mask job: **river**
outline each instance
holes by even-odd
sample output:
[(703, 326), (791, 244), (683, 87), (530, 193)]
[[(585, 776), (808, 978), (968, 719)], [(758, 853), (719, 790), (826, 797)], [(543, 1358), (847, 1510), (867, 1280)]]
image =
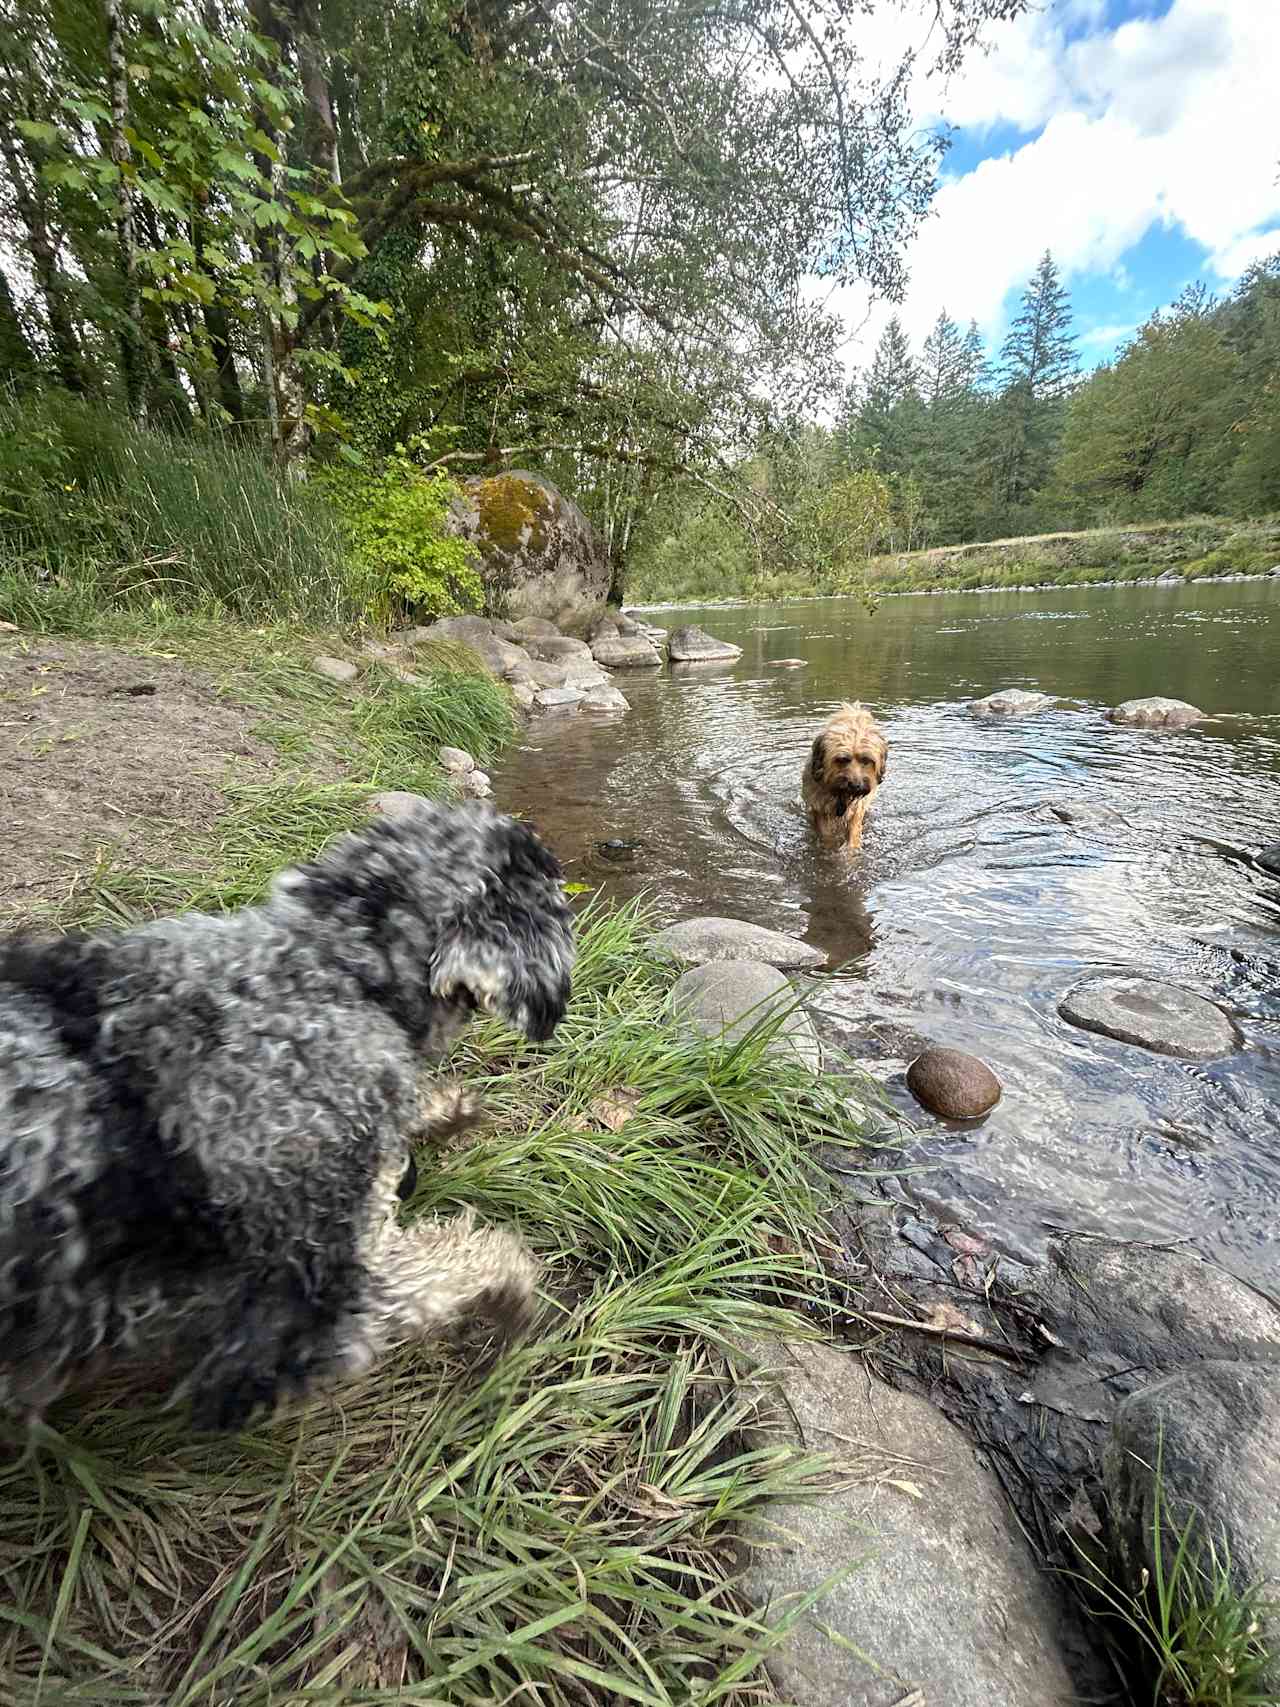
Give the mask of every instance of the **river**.
[[(534, 722), (495, 780), (500, 804), (527, 813), (561, 855), (569, 877), (622, 899), (645, 893), (661, 921), (715, 912), (786, 930), (823, 949), (833, 972), (816, 1001), (858, 1054), (875, 1054), (894, 1106), (916, 1126), (905, 1145), (904, 1189), (932, 1216), (967, 1226), (1010, 1255), (1037, 1261), (1051, 1232), (1064, 1227), (1153, 1240), (1187, 1240), (1249, 1280), (1280, 1286), (1280, 884), (1213, 844), (1250, 848), (1280, 838), (1280, 582), (889, 599), (871, 616), (854, 600), (826, 600), (650, 613), (663, 626), (695, 621), (745, 649), (738, 663), (622, 675), (627, 717), (548, 716)], [(1219, 1002), (1236, 1018), (1245, 1046), (1228, 1058), (1196, 1066), (1078, 1031), (1057, 1015), (1061, 996), (1084, 976), (1119, 970), (1173, 981)], [(797, 807), (799, 775), (818, 724), (845, 697), (873, 707), (891, 744), (888, 772), (861, 852), (847, 869), (814, 848)], [(901, 1083), (898, 1058), (916, 1036), (981, 1054), (1003, 1079), (1004, 1099), (979, 1126), (945, 1126), (917, 1108)], [(1193, 701), (1213, 717), (1178, 734), (1117, 728), (1102, 716), (1112, 703), (1157, 692)], [(967, 700), (1012, 685), (1062, 696), (1062, 708), (1032, 717), (978, 721)]]

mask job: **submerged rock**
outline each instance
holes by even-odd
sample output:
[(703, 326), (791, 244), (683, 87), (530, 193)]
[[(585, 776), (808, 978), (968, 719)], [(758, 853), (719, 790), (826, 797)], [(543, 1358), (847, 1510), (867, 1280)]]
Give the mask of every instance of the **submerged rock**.
[(828, 1591), (765, 1660), (779, 1696), (807, 1707), (904, 1707), (907, 1701), (947, 1707), (1055, 1707), (1079, 1698), (1064, 1657), (1070, 1616), (1008, 1510), (999, 1482), (963, 1435), (923, 1398), (894, 1390), (870, 1374), (857, 1354), (830, 1346), (798, 1343), (761, 1349), (774, 1375), (755, 1379), (760, 1406), (747, 1431), (747, 1444), (758, 1449), (793, 1443), (808, 1451), (829, 1451), (853, 1471), (852, 1484), (810, 1502), (768, 1508), (747, 1532), (754, 1545), (741, 1586), (768, 1624), (786, 1615), (788, 1604), (861, 1559), (866, 1560)]
[(672, 662), (730, 661), (742, 656), (742, 647), (716, 639), (697, 625), (686, 625), (671, 633), (668, 643), (668, 655)]
[(558, 710), (578, 707), (583, 701), (585, 696), (581, 689), (568, 687), (555, 687), (543, 689), (536, 694), (534, 703), (539, 710)]
[(824, 965), (827, 957), (823, 952), (787, 935), (746, 922), (722, 917), (706, 916), (680, 922), (660, 931), (654, 940), (658, 948), (684, 966), (698, 966), (714, 961), (752, 960), (777, 968), (797, 968)]
[(1037, 713), (1056, 705), (1058, 701), (1051, 695), (1015, 688), (997, 691), (983, 698), (969, 702), (969, 711), (976, 716), (1001, 715), (1025, 715)]
[(1208, 1060), (1230, 1054), (1242, 1041), (1232, 1021), (1213, 1003), (1177, 986), (1137, 977), (1109, 977), (1086, 981), (1068, 994), (1059, 1005), (1059, 1014), (1072, 1025), (1156, 1052), (1191, 1060)]
[(1110, 720), (1118, 724), (1142, 727), (1182, 728), (1203, 719), (1206, 713), (1185, 701), (1158, 696), (1125, 701), (1107, 713)]
[(629, 710), (629, 704), (620, 690), (611, 686), (594, 686), (586, 695), (582, 702), (583, 709), (595, 712), (624, 712)]
[(701, 965), (685, 973), (671, 989), (669, 1003), (682, 1031), (706, 1038), (740, 1039), (769, 1015), (786, 1012), (778, 1031), (769, 1043), (769, 1054), (797, 1058), (816, 1072), (821, 1064), (820, 1046), (809, 1015), (797, 1005), (795, 990), (781, 971), (756, 961), (742, 960)]
[(912, 1093), (923, 1106), (944, 1119), (966, 1120), (979, 1118), (989, 1112), (998, 1102), (1002, 1093), (1000, 1081), (988, 1066), (977, 1057), (949, 1048), (931, 1047), (918, 1056), (909, 1066), (906, 1082)]

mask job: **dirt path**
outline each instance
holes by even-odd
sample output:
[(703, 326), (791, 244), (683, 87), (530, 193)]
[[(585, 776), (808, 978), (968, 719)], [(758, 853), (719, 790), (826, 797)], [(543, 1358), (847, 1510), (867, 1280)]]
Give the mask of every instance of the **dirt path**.
[(225, 809), (223, 786), (233, 774), (239, 781), (265, 781), (280, 767), (276, 753), (251, 733), (261, 714), (219, 697), (213, 683), (179, 662), (76, 641), (6, 634), (0, 637), (0, 928), (40, 917), (63, 902), (102, 856), (125, 864), (180, 863), (194, 836), (210, 830)]

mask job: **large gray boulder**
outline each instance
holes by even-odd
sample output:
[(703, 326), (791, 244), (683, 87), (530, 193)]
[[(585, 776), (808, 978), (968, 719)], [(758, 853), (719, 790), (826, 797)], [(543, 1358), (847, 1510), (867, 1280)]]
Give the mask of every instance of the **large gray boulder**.
[(463, 497), (451, 513), (450, 527), (477, 547), (489, 602), (509, 611), (514, 618), (532, 616), (561, 622), (590, 613), (604, 604), (610, 584), (610, 568), (601, 540), (580, 508), (540, 475), (522, 469), (466, 481)]
[(670, 1007), (681, 1029), (688, 1035), (734, 1042), (770, 1016), (786, 1013), (769, 1045), (769, 1052), (783, 1058), (797, 1059), (817, 1072), (821, 1064), (821, 1049), (810, 1017), (798, 1004), (795, 990), (781, 971), (757, 961), (715, 962), (690, 969), (676, 983), (669, 994)]
[(1158, 696), (1129, 700), (1115, 707), (1107, 714), (1112, 722), (1124, 725), (1178, 729), (1204, 719), (1205, 712), (1185, 701)]
[(598, 663), (611, 670), (630, 668), (660, 667), (662, 661), (658, 653), (650, 642), (642, 635), (626, 636), (603, 633), (591, 643), (592, 655)]
[[(1116, 1564), (1123, 1583), (1132, 1592), (1140, 1588), (1144, 1571), (1154, 1574), (1158, 1533), (1165, 1569), (1169, 1570), (1183, 1526), (1193, 1520), (1195, 1545), (1202, 1555), (1211, 1542), (1222, 1561), (1228, 1558), (1237, 1591), (1263, 1583), (1270, 1585), (1271, 1610), (1262, 1642), (1272, 1657), (1262, 1688), (1280, 1692), (1280, 1611), (1275, 1604), (1275, 1587), (1280, 1584), (1280, 1362), (1224, 1361), (1198, 1362), (1134, 1394), (1117, 1409), (1104, 1462)], [(1157, 1526), (1157, 1464), (1162, 1508)]]
[(999, 1482), (982, 1466), (967, 1439), (925, 1400), (882, 1384), (849, 1350), (804, 1343), (773, 1347), (768, 1357), (775, 1381), (765, 1387), (745, 1444), (760, 1448), (790, 1444), (835, 1455), (848, 1484), (809, 1502), (770, 1508), (748, 1533), (753, 1546), (741, 1588), (770, 1625), (785, 1618), (790, 1604), (818, 1590), (834, 1573), (856, 1565), (799, 1620), (765, 1663), (780, 1698), (810, 1707), (898, 1707), (908, 1701), (944, 1707), (1062, 1707), (1078, 1698), (1064, 1655), (1070, 1616), (1008, 1510)]
[(530, 656), (536, 660), (562, 662), (572, 658), (591, 659), (591, 651), (586, 642), (566, 636), (530, 637), (523, 643)]
[(521, 646), (499, 636), (488, 618), (470, 615), (443, 618), (428, 626), (412, 630), (406, 639), (411, 648), (425, 644), (442, 643), (463, 644), (476, 653), (490, 670), (501, 676), (530, 663), (530, 654)]
[(731, 643), (721, 641), (696, 625), (685, 625), (673, 631), (668, 639), (668, 656), (673, 663), (730, 661), (742, 656), (742, 648)]
[(976, 716), (1010, 716), (1035, 714), (1056, 705), (1057, 701), (1053, 696), (1021, 689), (1013, 688), (998, 691), (969, 703), (969, 711)]
[(1087, 981), (1068, 993), (1059, 1006), (1061, 1016), (1078, 1027), (1163, 1054), (1193, 1060), (1209, 1060), (1230, 1054), (1241, 1042), (1233, 1022), (1212, 1003), (1177, 986), (1136, 977), (1106, 977)]
[(682, 965), (696, 966), (715, 961), (753, 960), (780, 969), (821, 966), (826, 963), (827, 955), (793, 937), (751, 923), (722, 917), (705, 916), (679, 922), (657, 933), (654, 946)]

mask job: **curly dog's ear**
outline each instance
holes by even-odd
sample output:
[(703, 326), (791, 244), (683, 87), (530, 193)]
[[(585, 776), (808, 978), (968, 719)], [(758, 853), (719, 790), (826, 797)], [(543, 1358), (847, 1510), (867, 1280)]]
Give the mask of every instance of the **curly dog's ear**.
[(494, 819), (485, 851), (492, 878), (463, 910), (443, 924), (430, 969), (430, 991), (440, 999), (466, 1001), (498, 1014), (536, 1042), (550, 1038), (568, 1006), (574, 951), (571, 917), (558, 863), (528, 827), (514, 820)]
[(819, 734), (813, 743), (811, 757), (811, 767), (815, 777), (822, 777), (826, 761), (826, 739), (825, 734)]

